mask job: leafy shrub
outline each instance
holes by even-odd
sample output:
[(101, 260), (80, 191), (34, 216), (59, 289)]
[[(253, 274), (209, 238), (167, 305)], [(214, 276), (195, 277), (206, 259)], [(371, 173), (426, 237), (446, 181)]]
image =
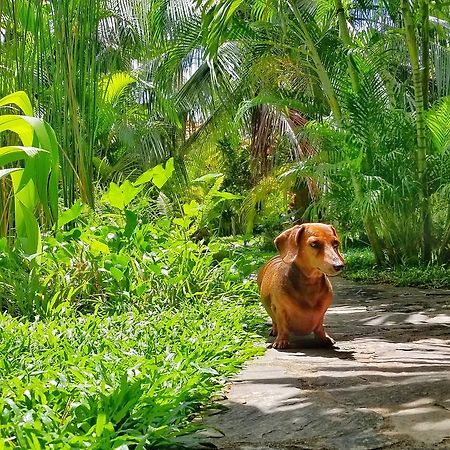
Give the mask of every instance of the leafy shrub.
[[(225, 245), (213, 239), (207, 244), (188, 239), (196, 222), (197, 208), (184, 208), (185, 214), (180, 217), (155, 216), (152, 220), (131, 205), (139, 190), (136, 185), (126, 182), (119, 186), (112, 184), (104, 199), (104, 204), (97, 214), (78, 203), (60, 216), (60, 225), (77, 220), (78, 225), (67, 232), (60, 228), (53, 236), (44, 237), (40, 263), (7, 246), (5, 240), (0, 241), (0, 351), (6, 357), (0, 361), (0, 448), (57, 449), (91, 448), (95, 449), (160, 448), (173, 444), (178, 436), (193, 429), (192, 420), (219, 390), (225, 377), (235, 372), (246, 359), (262, 351), (255, 345), (255, 321), (261, 314), (255, 284), (247, 279), (254, 262), (248, 255), (238, 255), (233, 261)], [(158, 168), (153, 174), (163, 175)]]

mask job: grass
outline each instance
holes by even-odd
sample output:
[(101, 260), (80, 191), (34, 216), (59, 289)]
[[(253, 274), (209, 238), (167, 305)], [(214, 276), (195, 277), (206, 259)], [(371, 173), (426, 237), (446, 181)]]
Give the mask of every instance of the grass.
[(367, 248), (359, 249), (346, 248), (344, 252), (346, 263), (346, 267), (342, 275), (343, 277), (357, 282), (372, 283), (382, 283), (391, 284), (397, 286), (407, 286), (427, 288), (450, 288), (450, 268), (442, 265), (432, 264), (426, 266), (420, 265), (404, 265), (393, 267), (377, 267), (371, 250)]
[(70, 315), (47, 321), (24, 321), (5, 315), (0, 316), (0, 352), (7, 357), (0, 362), (0, 442), (6, 448), (55, 448), (59, 449), (86, 448), (104, 449), (109, 448), (161, 448), (173, 444), (178, 436), (192, 430), (192, 420), (221, 388), (225, 378), (236, 372), (244, 361), (262, 351), (253, 345), (256, 336), (248, 331), (250, 313), (258, 315), (257, 308), (234, 301), (218, 298), (208, 303), (185, 303), (180, 308), (146, 313), (135, 311), (103, 317), (92, 315)]
[(237, 372), (246, 360), (263, 352), (263, 348), (254, 345), (260, 338), (257, 333), (264, 321), (255, 283), (250, 275), (259, 263), (242, 245), (233, 245), (233, 255), (224, 243), (213, 240), (208, 245), (193, 242), (186, 238), (190, 230), (184, 222), (162, 217), (148, 222), (139, 211), (108, 211), (97, 216), (90, 211), (81, 214), (78, 227), (44, 238), (40, 264), (0, 242), (0, 361), (0, 449), (115, 449), (182, 448), (181, 437), (197, 427), (195, 419), (210, 405), (214, 396), (222, 389), (227, 377)]

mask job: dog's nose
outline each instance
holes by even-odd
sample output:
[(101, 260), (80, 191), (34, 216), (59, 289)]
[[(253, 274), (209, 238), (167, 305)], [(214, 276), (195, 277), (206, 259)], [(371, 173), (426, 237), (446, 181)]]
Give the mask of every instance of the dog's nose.
[(342, 264), (335, 264), (337, 265), (333, 265), (334, 270), (338, 272), (341, 271), (344, 267), (344, 265)]

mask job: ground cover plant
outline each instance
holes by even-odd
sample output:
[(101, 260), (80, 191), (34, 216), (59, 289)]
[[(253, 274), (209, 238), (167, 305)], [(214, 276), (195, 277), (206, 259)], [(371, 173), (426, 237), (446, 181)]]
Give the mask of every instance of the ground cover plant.
[(220, 389), (226, 377), (236, 372), (242, 362), (259, 352), (252, 344), (253, 338), (244, 328), (249, 312), (239, 302), (221, 299), (206, 301), (196, 299), (175, 308), (154, 307), (145, 312), (130, 307), (130, 311), (107, 315), (75, 315), (67, 310), (48, 320), (20, 320), (4, 314), (0, 315), (0, 349), (3, 355), (0, 367), (0, 441), (3, 448), (27, 448), (31, 449), (52, 448), (162, 448), (174, 443), (179, 435), (193, 429), (191, 421)]
[(450, 269), (447, 265), (431, 264), (416, 265), (408, 264), (398, 265), (393, 267), (377, 265), (373, 254), (368, 247), (362, 248), (350, 248), (345, 249), (346, 267), (342, 275), (345, 278), (359, 282), (392, 284), (398, 286), (412, 286), (426, 288), (450, 288)]
[[(253, 345), (256, 339), (255, 326), (261, 317), (254, 283), (247, 279), (252, 267), (241, 258), (230, 259), (220, 255), (223, 245), (217, 241), (195, 243), (187, 239), (196, 212), (179, 219), (156, 214), (150, 218), (134, 204), (139, 190), (127, 182), (120, 185), (112, 184), (104, 196), (104, 210), (98, 214), (78, 203), (60, 216), (60, 224), (76, 218), (79, 226), (44, 237), (39, 264), (16, 249), (10, 249), (3, 238), (0, 254), (0, 351), (3, 356), (0, 365), (0, 441), (3, 448), (161, 448), (175, 444), (177, 437), (193, 429), (192, 420), (221, 388), (226, 378), (236, 371), (245, 360), (262, 351)], [(145, 174), (149, 182), (157, 172), (161, 184), (164, 168)]]

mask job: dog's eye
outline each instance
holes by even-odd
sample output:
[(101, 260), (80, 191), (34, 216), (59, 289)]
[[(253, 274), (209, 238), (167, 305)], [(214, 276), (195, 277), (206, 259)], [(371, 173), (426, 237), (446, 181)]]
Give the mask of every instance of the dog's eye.
[(318, 241), (314, 241), (310, 243), (310, 246), (314, 248), (318, 248), (320, 247), (320, 243)]
[(336, 248), (338, 248), (340, 244), (340, 243), (336, 241), (336, 242), (333, 243), (333, 247)]

